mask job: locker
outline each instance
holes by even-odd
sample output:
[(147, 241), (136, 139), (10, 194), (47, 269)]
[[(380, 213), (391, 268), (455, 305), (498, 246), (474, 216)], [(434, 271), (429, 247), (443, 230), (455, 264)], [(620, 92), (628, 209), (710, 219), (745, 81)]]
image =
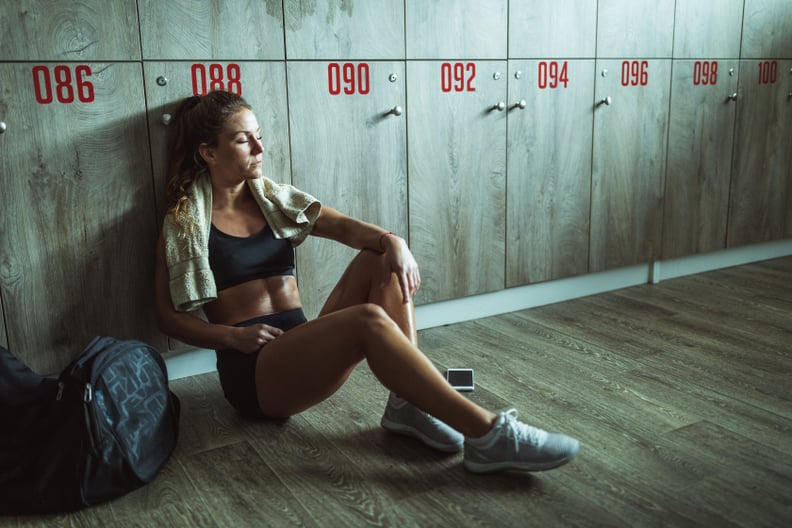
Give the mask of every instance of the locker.
[(725, 242), (736, 107), (740, 102), (737, 98), (738, 60), (678, 60), (673, 62), (668, 154), (664, 208), (663, 250), (662, 257), (666, 259), (723, 249)]
[[(405, 75), (403, 62), (289, 62), (288, 76), (291, 140), (294, 185), (318, 198), (326, 205), (347, 214), (395, 232), (408, 239), (407, 216)], [(312, 238), (297, 250), (298, 276), (304, 309), (309, 316), (315, 316), (356, 252), (335, 242)]]
[(742, 26), (742, 17), (744, 0), (677, 0), (674, 34), (674, 58), (701, 58), (710, 59), (735, 58), (739, 57)]
[(662, 58), (671, 57), (673, 42), (675, 0), (599, 0), (598, 5), (597, 38), (597, 58), (625, 57)]
[(167, 62), (144, 62), (145, 82), (154, 173), (153, 179), (157, 198), (158, 219), (164, 212), (164, 190), (166, 181), (167, 137), (167, 124), (171, 114), (181, 99), (191, 95), (202, 95), (213, 89), (223, 89), (240, 94), (251, 104), (261, 127), (264, 146), (262, 173), (277, 181), (290, 182), (290, 154), (289, 150), (285, 68), (282, 62)]
[(287, 58), (292, 59), (322, 60), (351, 60), (402, 59), (404, 52), (404, 5), (402, 0), (379, 0), (375, 2), (349, 2), (342, 0), (332, 0), (307, 2), (299, 0), (284, 0)]
[(157, 347), (164, 344), (153, 319), (151, 282), (156, 231), (145, 118), (141, 65), (132, 63), (0, 63), (1, 90), (0, 113), (8, 128), (0, 137), (0, 176), (4, 190), (0, 199), (0, 251), (3, 263), (0, 280), (8, 344), (13, 352), (39, 372), (52, 373), (61, 370), (96, 334), (142, 339)]
[(408, 61), (408, 107), (410, 243), (422, 270), (422, 288), (419, 294), (419, 302), (432, 302), (503, 289), (505, 279), (505, 246), (506, 92), (506, 61), (452, 62)]
[(569, 58), (591, 58), (595, 57), (597, 8), (597, 0), (510, 0), (509, 5), (509, 58), (539, 58), (546, 57)]
[(734, 148), (734, 162), (728, 226), (728, 248), (792, 236), (792, 60), (770, 60), (741, 60)]
[(140, 59), (140, 40), (138, 30), (136, 3), (122, 0), (17, 0), (4, 2), (0, 19), (0, 60), (39, 61), (104, 61)]
[(507, 57), (507, 37), (508, 23), (507, 0), (494, 0), (487, 2), (481, 2), (477, 0), (436, 0), (429, 2), (425, 0), (406, 0), (406, 50), (408, 59), (499, 59)]
[(741, 59), (756, 58), (780, 58), (784, 59), (792, 57), (792, 3), (788, 0), (745, 0), (745, 7), (744, 11), (741, 55)]
[(533, 60), (509, 62), (509, 87), (507, 201), (507, 287), (583, 274), (588, 270), (592, 138), (594, 60)]
[(661, 249), (664, 179), (665, 174), (671, 61), (666, 59), (629, 59), (625, 60), (598, 60), (596, 66), (595, 106), (593, 150), (590, 272), (653, 261), (658, 257)]
[(284, 58), (283, 32), (283, 15), (280, 1), (230, 0), (138, 0), (144, 60), (276, 60)]

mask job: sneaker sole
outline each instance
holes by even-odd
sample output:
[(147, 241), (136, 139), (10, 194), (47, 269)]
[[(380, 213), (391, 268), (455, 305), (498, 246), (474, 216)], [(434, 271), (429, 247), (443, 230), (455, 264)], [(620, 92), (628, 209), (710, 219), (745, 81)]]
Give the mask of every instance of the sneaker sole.
[(510, 462), (479, 463), (466, 460), (463, 463), (467, 470), (474, 473), (491, 473), (501, 471), (515, 471), (536, 472), (550, 470), (561, 466), (573, 460), (576, 456), (572, 456), (544, 463)]
[(432, 448), (443, 452), (456, 453), (462, 450), (464, 446), (464, 440), (457, 444), (445, 444), (437, 442), (421, 433), (421, 432), (413, 428), (400, 423), (392, 422), (383, 417), (381, 421), (381, 426), (388, 431), (397, 434), (408, 436), (419, 440)]

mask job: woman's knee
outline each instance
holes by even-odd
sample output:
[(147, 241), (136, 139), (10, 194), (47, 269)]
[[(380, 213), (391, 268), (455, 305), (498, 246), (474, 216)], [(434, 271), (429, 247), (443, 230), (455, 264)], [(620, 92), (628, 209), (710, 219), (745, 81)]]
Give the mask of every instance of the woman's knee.
[(377, 335), (392, 330), (399, 330), (397, 325), (383, 307), (374, 303), (363, 303), (350, 308), (353, 312), (353, 319), (363, 332)]

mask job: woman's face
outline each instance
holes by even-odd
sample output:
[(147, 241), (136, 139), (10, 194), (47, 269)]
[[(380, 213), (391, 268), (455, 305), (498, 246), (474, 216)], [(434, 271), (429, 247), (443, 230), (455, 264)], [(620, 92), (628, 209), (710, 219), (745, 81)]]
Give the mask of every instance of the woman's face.
[(214, 148), (202, 143), (200, 150), (213, 176), (223, 178), (230, 182), (241, 182), (245, 180), (259, 178), (262, 174), (262, 163), (263, 147), (261, 141), (260, 128), (253, 112), (243, 107), (227, 121), (226, 125), (217, 140), (217, 144)]

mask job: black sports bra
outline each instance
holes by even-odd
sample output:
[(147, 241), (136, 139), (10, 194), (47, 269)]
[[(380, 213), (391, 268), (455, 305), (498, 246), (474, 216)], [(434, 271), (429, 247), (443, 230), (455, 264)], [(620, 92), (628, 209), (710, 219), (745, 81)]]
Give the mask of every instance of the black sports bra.
[(236, 237), (219, 231), (212, 223), (209, 240), (209, 261), (218, 291), (259, 278), (284, 275), (294, 275), (294, 249), (289, 241), (276, 239), (271, 229), (268, 225), (260, 232), (249, 237)]

